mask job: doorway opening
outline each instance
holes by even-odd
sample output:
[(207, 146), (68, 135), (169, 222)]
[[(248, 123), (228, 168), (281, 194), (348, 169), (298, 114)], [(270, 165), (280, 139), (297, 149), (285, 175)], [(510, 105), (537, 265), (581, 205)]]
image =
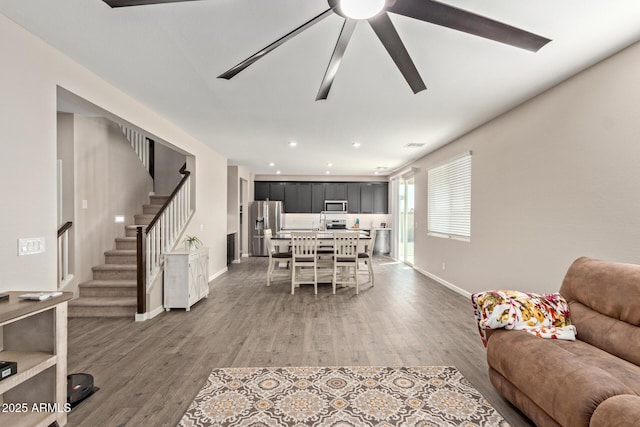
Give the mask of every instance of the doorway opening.
[(398, 192), (398, 220), (399, 224), (398, 241), (398, 258), (409, 265), (414, 265), (414, 219), (415, 197), (415, 177), (404, 179), (400, 177)]

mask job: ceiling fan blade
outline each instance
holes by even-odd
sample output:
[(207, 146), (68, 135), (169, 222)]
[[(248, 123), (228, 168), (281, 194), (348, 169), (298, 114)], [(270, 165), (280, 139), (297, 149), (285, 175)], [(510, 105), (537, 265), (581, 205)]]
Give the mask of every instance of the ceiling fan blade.
[(217, 77), (229, 80), (237, 74), (261, 58), (287, 41), (320, 21), (330, 15), (334, 13), (332, 8), (330, 8), (305, 23), (287, 34), (254, 54), (230, 69)]
[(315, 101), (328, 99), (327, 97), (338, 69), (347, 46), (354, 31), (357, 21), (352, 19), (346, 18), (329, 63)]
[(527, 31), (464, 10), (432, 0), (399, 0), (388, 8), (389, 12), (395, 13), (446, 27), (527, 50), (535, 52), (552, 40)]
[(106, 3), (112, 8), (121, 7), (156, 4), (177, 2), (192, 1), (197, 1), (195, 0), (102, 0)]
[(414, 94), (426, 89), (426, 87), (419, 73), (387, 13), (382, 13), (375, 17), (367, 20), (397, 66), (411, 88)]

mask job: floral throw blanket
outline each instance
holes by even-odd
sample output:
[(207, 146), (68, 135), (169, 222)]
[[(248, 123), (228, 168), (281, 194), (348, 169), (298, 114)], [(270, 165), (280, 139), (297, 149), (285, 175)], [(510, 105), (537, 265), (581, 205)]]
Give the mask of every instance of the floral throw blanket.
[(486, 348), (487, 342), (486, 330), (503, 328), (507, 329), (522, 330), (543, 338), (570, 340), (575, 340), (576, 328), (570, 323), (568, 302), (558, 293), (541, 295), (509, 290), (493, 290), (472, 294), (471, 299), (477, 323), (483, 344)]

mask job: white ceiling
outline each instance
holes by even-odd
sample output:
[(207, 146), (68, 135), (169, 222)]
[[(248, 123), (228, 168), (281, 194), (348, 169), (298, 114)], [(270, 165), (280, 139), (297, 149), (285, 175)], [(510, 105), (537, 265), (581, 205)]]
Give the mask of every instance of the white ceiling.
[[(406, 17), (389, 14), (428, 88), (414, 95), (367, 22), (359, 22), (326, 102), (314, 100), (342, 25), (342, 18), (333, 15), (298, 35), (228, 81), (215, 77), (328, 8), (327, 0), (207, 0), (112, 9), (100, 0), (0, 0), (0, 12), (161, 114), (229, 159), (230, 164), (244, 165), (259, 174), (324, 175), (328, 168), (334, 175), (373, 175), (376, 168), (385, 167), (388, 173), (436, 149), (620, 49), (640, 40), (640, 0), (442, 0), (447, 3), (553, 39), (548, 45), (533, 53)], [(424, 143), (423, 148), (405, 148), (408, 143)], [(297, 141), (297, 148), (288, 148), (288, 141)], [(361, 142), (361, 148), (353, 149), (352, 142)]]

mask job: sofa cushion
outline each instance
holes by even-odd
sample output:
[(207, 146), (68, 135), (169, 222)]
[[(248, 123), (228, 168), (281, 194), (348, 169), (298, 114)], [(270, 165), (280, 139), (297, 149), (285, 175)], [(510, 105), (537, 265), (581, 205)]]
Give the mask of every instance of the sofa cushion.
[(590, 421), (590, 427), (607, 427), (611, 426), (622, 427), (636, 427), (640, 425), (640, 397), (633, 395), (619, 395), (608, 399), (598, 406)]
[(635, 326), (640, 326), (640, 311), (637, 305), (640, 300), (640, 265), (619, 263), (592, 259), (585, 257), (581, 257), (572, 263), (565, 276), (560, 291), (567, 301), (577, 301), (586, 306), (609, 317), (620, 320)]
[(595, 311), (577, 301), (573, 301), (569, 304), (572, 317), (578, 319), (579, 325), (577, 338), (592, 345), (605, 350), (610, 353), (637, 365), (640, 365), (640, 328), (604, 315)]
[(521, 331), (498, 330), (491, 335), (488, 343), (487, 358), (489, 366), (506, 378), (517, 388), (530, 398), (532, 402), (551, 416), (561, 425), (574, 426), (586, 426), (597, 406), (610, 397), (621, 394), (640, 395), (640, 367), (619, 358), (581, 341), (544, 340)]
[(560, 292), (569, 303), (572, 323), (576, 326), (578, 333), (577, 338), (640, 366), (640, 310), (637, 306), (640, 302), (640, 265), (609, 262), (582, 257), (576, 260), (570, 267), (565, 276)]

